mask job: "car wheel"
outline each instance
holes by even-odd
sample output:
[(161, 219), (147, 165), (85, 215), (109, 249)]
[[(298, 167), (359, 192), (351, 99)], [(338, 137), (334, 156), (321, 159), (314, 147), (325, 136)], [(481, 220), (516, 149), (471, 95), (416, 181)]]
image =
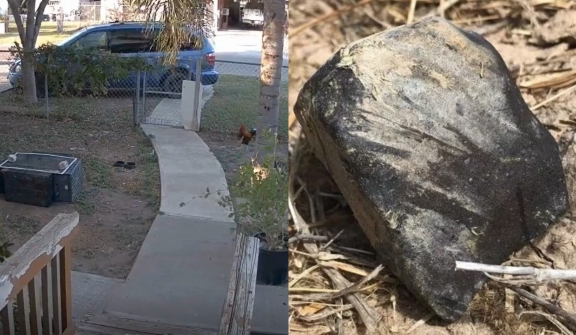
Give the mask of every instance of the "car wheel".
[(164, 92), (167, 92), (168, 97), (174, 99), (180, 99), (182, 91), (182, 82), (188, 79), (187, 75), (183, 73), (178, 72), (169, 75), (164, 81), (163, 86)]

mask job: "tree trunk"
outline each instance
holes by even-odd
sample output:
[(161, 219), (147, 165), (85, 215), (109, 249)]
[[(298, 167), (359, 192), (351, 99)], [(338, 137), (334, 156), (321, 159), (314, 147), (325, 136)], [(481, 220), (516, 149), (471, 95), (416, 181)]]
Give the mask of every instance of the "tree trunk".
[(8, 0), (8, 4), (13, 14), (20, 38), (21, 46), (19, 50), (22, 63), (22, 76), (21, 83), (23, 87), (23, 94), (26, 101), (30, 103), (37, 103), (36, 81), (33, 61), (35, 46), (42, 21), (43, 14), (49, 0), (42, 0), (35, 13), (36, 4), (36, 0), (27, 0), (27, 4), (28, 11), (25, 28), (20, 13), (20, 1), (16, 0)]
[[(22, 41), (23, 49), (23, 54), (21, 55), (22, 63), (22, 81), (23, 93), (25, 100), (30, 103), (38, 103), (36, 88), (36, 81), (34, 67), (34, 59), (35, 41), (32, 28), (34, 23), (33, 16), (30, 12), (27, 17), (25, 32), (26, 39)], [(35, 0), (29, 0), (28, 6), (29, 5), (35, 6)]]
[[(279, 108), (281, 77), (281, 73), (283, 60), (284, 26), (286, 15), (285, 4), (285, 0), (264, 0), (264, 21), (262, 39), (262, 50), (260, 76), (260, 81), (261, 85), (257, 129), (260, 135), (269, 130), (273, 134), (277, 134), (279, 118)], [(262, 136), (257, 136), (257, 147), (262, 148), (266, 141)], [(262, 152), (262, 150), (257, 150), (257, 152)]]
[(10, 13), (11, 11), (9, 7), (6, 12), (4, 17), (5, 33), (8, 33), (9, 31), (9, 19)]
[(59, 34), (63, 34), (64, 32), (64, 26), (63, 24), (64, 16), (62, 8), (60, 7), (58, 11), (57, 18), (57, 33)]
[(37, 103), (38, 101), (36, 87), (36, 81), (33, 62), (28, 57), (24, 57), (22, 63), (22, 75), (21, 82), (23, 90), (23, 94), (26, 101), (30, 103)]

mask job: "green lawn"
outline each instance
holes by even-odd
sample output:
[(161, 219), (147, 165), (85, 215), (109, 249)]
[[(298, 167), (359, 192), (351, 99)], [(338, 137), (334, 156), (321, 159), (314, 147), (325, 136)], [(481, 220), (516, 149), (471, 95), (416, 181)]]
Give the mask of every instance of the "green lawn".
[[(257, 117), (258, 119), (260, 85), (258, 77), (249, 77), (230, 75), (221, 75), (218, 81), (214, 86), (214, 96), (207, 102), (202, 111), (202, 115), (201, 126), (203, 131), (210, 131), (224, 133), (236, 132), (241, 123), (245, 123), (249, 128), (256, 127)], [(288, 121), (288, 89), (287, 82), (283, 82), (281, 88), (280, 114), (279, 117), (279, 136), (283, 138), (288, 138), (288, 133), (287, 125)]]
[[(55, 43), (69, 36), (78, 29), (91, 24), (88, 22), (64, 22), (64, 33), (58, 34), (56, 30), (56, 22), (51, 21), (49, 22), (43, 22), (41, 27), (36, 46), (39, 46), (48, 42)], [(18, 33), (17, 28), (15, 23), (11, 22), (8, 29), (7, 33), (0, 35), (0, 46), (13, 46), (15, 41), (21, 42)]]

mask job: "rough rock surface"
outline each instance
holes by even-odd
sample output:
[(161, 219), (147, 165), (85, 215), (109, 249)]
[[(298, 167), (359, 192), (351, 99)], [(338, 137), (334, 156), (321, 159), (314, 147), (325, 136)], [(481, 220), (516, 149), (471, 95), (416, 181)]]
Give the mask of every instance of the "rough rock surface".
[(557, 145), (551, 135), (529, 110), (498, 52), (480, 35), (464, 31), (439, 18), (430, 18), (415, 24), (386, 31), (354, 42), (334, 55), (304, 86), (295, 105), (295, 112), (308, 140), (337, 183), (366, 234), (384, 262), (419, 299), (445, 320), (455, 320), (465, 312), (469, 303), (484, 281), (483, 274), (455, 270), (455, 260), (499, 264), (530, 240), (542, 234), (568, 207), (567, 189)]

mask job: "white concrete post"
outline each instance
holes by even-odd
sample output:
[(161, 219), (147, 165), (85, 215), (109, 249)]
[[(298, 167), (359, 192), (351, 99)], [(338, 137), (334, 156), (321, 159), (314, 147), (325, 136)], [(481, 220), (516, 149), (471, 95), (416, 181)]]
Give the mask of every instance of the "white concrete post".
[(195, 131), (199, 131), (200, 127), (201, 113), (202, 109), (203, 89), (201, 82), (202, 76), (202, 60), (200, 57), (196, 62), (194, 81), (184, 80), (182, 84), (182, 97), (180, 106), (181, 112), (182, 123), (185, 129)]
[(107, 8), (108, 4), (108, 0), (101, 0), (100, 5), (100, 22), (105, 23), (103, 22), (107, 22), (108, 12)]

